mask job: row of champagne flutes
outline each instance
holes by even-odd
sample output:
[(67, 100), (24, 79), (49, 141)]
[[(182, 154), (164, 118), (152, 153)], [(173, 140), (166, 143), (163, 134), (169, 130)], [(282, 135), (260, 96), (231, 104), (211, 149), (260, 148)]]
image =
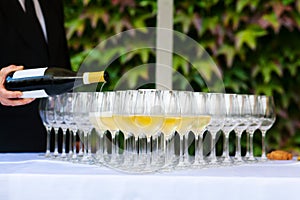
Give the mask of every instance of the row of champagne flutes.
[[(59, 159), (102, 164), (121, 170), (139, 172), (176, 169), (194, 168), (245, 163), (258, 161), (253, 154), (253, 134), (258, 128), (262, 133), (262, 155), (260, 160), (266, 160), (264, 139), (267, 130), (271, 128), (275, 120), (274, 103), (272, 97), (252, 95), (246, 95), (215, 93), (207, 93), (183, 91), (139, 90), (128, 90), (126, 91), (102, 92), (86, 92), (68, 93), (43, 99), (40, 106), (41, 116), (50, 136), (51, 129), (54, 129), (55, 139), (54, 152), (50, 152), (50, 138), (48, 142), (46, 155)], [(234, 157), (229, 157), (229, 135), (233, 130), (236, 135), (236, 152)], [(224, 136), (223, 155), (216, 157), (216, 144), (220, 130)], [(245, 131), (248, 139), (247, 143), (249, 147), (245, 156), (241, 156), (241, 136)], [(63, 134), (62, 151), (58, 154), (57, 136), (60, 128)], [(80, 133), (81, 148), (76, 147), (75, 135)], [(71, 134), (70, 142), (66, 141), (67, 128)], [(192, 132), (195, 142), (192, 144), (188, 138)], [(208, 145), (211, 152), (207, 155), (203, 149)], [(205, 132), (209, 133), (211, 139), (207, 140), (203, 137)], [(194, 153), (190, 154), (188, 148), (194, 144)], [(175, 133), (179, 135), (179, 143), (175, 142)], [(71, 145), (67, 154), (65, 149), (67, 144)], [(95, 137), (91, 137), (92, 130), (97, 133)]]

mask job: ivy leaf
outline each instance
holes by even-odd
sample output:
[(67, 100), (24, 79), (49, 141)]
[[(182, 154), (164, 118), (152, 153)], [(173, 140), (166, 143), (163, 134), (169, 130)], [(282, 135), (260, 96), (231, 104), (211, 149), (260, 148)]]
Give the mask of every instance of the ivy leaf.
[(197, 12), (196, 15), (195, 13), (192, 20), (193, 24), (199, 34), (201, 32), (202, 24), (202, 20), (199, 15)]
[(230, 5), (233, 1), (234, 0), (224, 0), (226, 6)]
[(260, 84), (256, 85), (255, 90), (257, 95), (258, 94), (264, 94), (268, 96), (273, 96), (276, 92), (280, 94), (283, 94), (284, 93), (284, 89), (283, 89), (281, 84), (277, 82), (274, 81), (269, 84)]
[(147, 13), (145, 14), (144, 14), (134, 18), (133, 22), (132, 22), (134, 27), (137, 28), (141, 28), (146, 27), (146, 20), (153, 16), (153, 14), (151, 13)]
[(241, 16), (240, 14), (234, 11), (229, 10), (225, 12), (223, 18), (223, 22), (225, 26), (225, 27), (229, 27), (230, 26), (230, 22), (233, 24), (231, 25), (233, 30), (237, 30), (240, 22)]
[(177, 23), (181, 24), (183, 31), (183, 33), (187, 33), (188, 32), (190, 27), (192, 23), (192, 19), (193, 19), (192, 15), (190, 16), (185, 13), (181, 11), (178, 11), (178, 12), (174, 19), (174, 24), (178, 24)]
[(127, 7), (135, 7), (135, 1), (133, 0), (111, 0), (111, 1), (114, 6), (119, 5), (120, 7), (120, 11), (123, 12), (126, 6)]
[(236, 10), (239, 14), (244, 8), (245, 7), (248, 5), (251, 0), (239, 0), (238, 2), (237, 0)]
[(220, 73), (219, 69), (212, 60), (208, 59), (199, 59), (201, 60), (197, 60), (191, 63), (192, 64), (192, 68), (193, 66), (203, 78), (204, 80), (208, 82), (213, 81), (213, 77), (215, 76), (219, 78), (222, 78), (222, 76)]
[(297, 61), (292, 63), (289, 63), (287, 66), (287, 68), (291, 74), (291, 75), (295, 77), (297, 75), (298, 69), (300, 66), (300, 59), (297, 59)]
[(226, 88), (231, 88), (234, 92), (239, 93), (243, 90), (245, 90), (248, 88), (247, 83), (248, 78), (249, 80), (249, 75), (245, 72), (244, 67), (242, 67), (234, 66), (232, 69), (224, 72), (224, 83)]
[(121, 56), (121, 63), (124, 64), (127, 62), (128, 62), (134, 58), (135, 56), (139, 56), (141, 59), (142, 63), (147, 63), (149, 59), (150, 51), (150, 49), (148, 48), (143, 48), (145, 49), (141, 49), (133, 51), (130, 52)]
[(183, 58), (177, 55), (174, 55), (173, 58), (173, 66), (174, 70), (179, 71), (177, 70), (182, 69), (184, 75), (187, 75), (189, 72), (189, 63)]
[(72, 56), (71, 61), (72, 70), (74, 71), (78, 71), (81, 64), (86, 56), (88, 55), (89, 51), (87, 50), (85, 51), (83, 51), (76, 54)]
[(196, 1), (197, 5), (198, 5), (203, 8), (208, 9), (209, 9), (213, 6), (217, 4), (219, 1), (220, 0), (203, 0), (201, 1)]
[(142, 61), (142, 63), (147, 63), (149, 59), (150, 51), (151, 53), (150, 49), (144, 48), (146, 49), (143, 49), (139, 50), (139, 54)]
[(254, 27), (250, 26), (249, 28), (238, 32), (236, 35), (235, 42), (236, 49), (239, 50), (242, 46), (244, 44), (248, 45), (253, 51), (256, 47), (256, 39), (259, 37), (263, 36), (267, 34), (267, 31), (259, 27)]
[(95, 60), (102, 64), (106, 65), (109, 64), (121, 56), (122, 58), (122, 54), (124, 47), (118, 47), (120, 48), (115, 48), (107, 49), (104, 51), (97, 50), (92, 52), (93, 53), (89, 55), (90, 59), (91, 60)]
[(238, 67), (240, 68), (234, 68), (232, 71), (233, 75), (235, 76), (240, 80), (244, 82), (249, 79), (249, 76), (242, 67)]
[(97, 7), (91, 7), (86, 10), (85, 13), (86, 18), (89, 18), (91, 22), (91, 26), (95, 29), (97, 26), (97, 24), (99, 20), (100, 18), (104, 24), (107, 25), (109, 21), (109, 15), (105, 9)]
[(264, 62), (266, 61), (261, 61), (260, 64), (255, 67), (252, 74), (254, 78), (258, 73), (261, 73), (264, 79), (264, 83), (269, 83), (272, 77), (272, 72), (274, 72), (279, 76), (281, 77), (283, 74), (280, 64), (274, 61), (270, 61)]
[(91, 0), (83, 0), (83, 5), (86, 5), (84, 6), (88, 5)]
[(276, 33), (278, 33), (280, 29), (280, 24), (277, 17), (275, 13), (270, 13), (272, 14), (267, 14), (263, 15), (261, 19), (258, 20), (258, 22), (264, 29), (270, 26), (271, 26)]
[(68, 21), (65, 25), (67, 29), (67, 33), (65, 34), (68, 36), (66, 36), (68, 40), (71, 39), (71, 38), (75, 33), (79, 33), (76, 35), (81, 35), (83, 32), (85, 25), (85, 20), (83, 19), (73, 19), (75, 20)]
[(239, 13), (241, 13), (245, 7), (250, 6), (251, 9), (254, 10), (256, 9), (258, 5), (260, 0), (238, 0), (237, 3), (236, 7), (236, 11)]
[(204, 34), (208, 29), (211, 33), (214, 33), (216, 27), (219, 23), (219, 19), (218, 16), (214, 16), (212, 17), (208, 17), (202, 18), (203, 22), (202, 24), (202, 28), (200, 34), (200, 35)]
[(203, 80), (201, 76), (194, 76), (194, 81), (201, 87), (205, 87), (206, 86), (204, 81)]
[(226, 59), (226, 63), (229, 68), (231, 68), (232, 64), (234, 59), (235, 53), (236, 52), (234, 47), (226, 44), (224, 44), (219, 48), (218, 53), (218, 55), (224, 55)]
[[(128, 71), (128, 73), (126, 75), (126, 79), (128, 83), (129, 88), (136, 88), (138, 83), (138, 79), (140, 78), (147, 79), (149, 78), (148, 71), (146, 67), (136, 67)], [(124, 78), (123, 76), (122, 78)]]

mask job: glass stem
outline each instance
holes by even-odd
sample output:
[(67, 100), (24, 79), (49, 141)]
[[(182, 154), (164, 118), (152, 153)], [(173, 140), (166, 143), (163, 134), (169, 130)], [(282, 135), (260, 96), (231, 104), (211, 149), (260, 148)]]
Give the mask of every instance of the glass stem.
[(266, 144), (265, 140), (266, 132), (265, 130), (261, 130), (262, 134), (262, 152), (261, 159), (263, 160), (267, 160), (266, 153)]
[(151, 163), (152, 154), (151, 141), (151, 136), (149, 137), (147, 136), (146, 140), (147, 138), (147, 145), (146, 143), (147, 147), (147, 151), (146, 153), (147, 159), (147, 165), (150, 165)]
[(62, 128), (63, 137), (62, 142), (62, 152), (61, 157), (64, 157), (62, 158), (66, 157), (66, 128)]
[(126, 162), (123, 164), (130, 163), (131, 159), (130, 156), (131, 151), (130, 147), (131, 149), (131, 145), (130, 141), (131, 143), (130, 136), (126, 133), (124, 133), (124, 140), (122, 156), (124, 158), (124, 162)]
[(144, 136), (140, 136), (142, 137), (139, 137), (139, 153), (141, 156), (145, 155), (145, 154), (147, 150), (146, 148), (148, 147), (146, 147), (147, 143), (147, 139), (146, 141)]
[(250, 149), (250, 153), (249, 154), (250, 160), (254, 160), (255, 159), (254, 156), (254, 152), (253, 141), (254, 131), (250, 131), (252, 132), (249, 132), (249, 136), (250, 142), (249, 140)]
[(83, 131), (81, 130), (80, 129), (78, 134), (80, 135), (79, 139), (80, 137), (79, 144), (79, 151), (78, 155), (83, 156), (84, 154), (84, 148), (85, 150), (84, 144), (85, 140)]
[(90, 157), (92, 154), (92, 145), (91, 136), (91, 132), (92, 131), (88, 130), (87, 135), (87, 144), (88, 156)]
[(200, 146), (199, 141), (200, 143), (200, 135), (196, 134), (194, 134), (195, 138), (195, 163), (199, 161), (199, 158), (200, 154), (199, 156), (200, 151), (199, 153)]
[(166, 156), (165, 151), (165, 147), (166, 149), (165, 143), (165, 139), (166, 139), (164, 134), (161, 132), (160, 135), (158, 144), (159, 146), (158, 145), (159, 154), (160, 159), (162, 157), (164, 161), (165, 154)]
[(47, 138), (46, 141), (47, 139), (46, 144), (46, 152), (45, 156), (48, 157), (50, 156), (50, 150), (51, 136), (51, 127), (49, 126), (46, 127), (47, 134)]
[(228, 161), (230, 160), (229, 149), (229, 134), (228, 132), (224, 132), (224, 140), (223, 153), (225, 160)]
[(184, 136), (184, 147), (183, 160), (185, 163), (189, 163), (189, 144), (190, 146), (188, 138), (189, 134), (189, 132), (187, 132)]
[(103, 147), (102, 145), (103, 149), (103, 155), (107, 156), (109, 153), (108, 148), (109, 150), (109, 147), (107, 141), (107, 137), (108, 131), (104, 131), (103, 136)]
[(171, 145), (172, 147), (172, 136), (168, 136), (170, 137), (165, 137), (164, 145), (165, 159), (165, 168), (167, 169), (172, 163), (172, 159), (173, 153)]
[(116, 157), (117, 156), (119, 151), (118, 146), (117, 139), (118, 135), (118, 131), (113, 131), (111, 132), (112, 140), (112, 157)]
[(104, 150), (104, 142), (105, 138), (104, 131), (102, 135), (102, 133), (100, 133), (99, 138), (99, 149), (97, 151), (97, 157), (100, 162), (104, 161), (103, 160)]
[(88, 149), (87, 151), (88, 147), (88, 137), (87, 139), (88, 135), (87, 131), (84, 131), (83, 134), (83, 142), (84, 146), (83, 144), (84, 148), (83, 150), (84, 156), (87, 156), (88, 152), (87, 154)]
[(76, 131), (78, 130), (74, 129), (72, 130), (73, 136), (73, 152), (72, 159), (76, 159), (77, 157), (77, 132)]
[(153, 161), (156, 160), (157, 156), (157, 154), (158, 148), (157, 150), (158, 145), (159, 135), (155, 134), (154, 134), (152, 138), (152, 143), (150, 144), (151, 146), (151, 156)]
[(58, 156), (59, 152), (58, 154), (58, 134), (59, 128), (54, 128), (54, 130), (55, 134), (54, 132), (55, 136), (54, 137), (55, 141), (54, 154), (52, 155), (57, 156)]
[(211, 132), (211, 147), (210, 162), (211, 162), (213, 163), (217, 161), (216, 152), (216, 132)]
[(242, 131), (237, 131), (236, 134), (236, 150), (235, 157), (237, 161), (242, 161), (241, 152), (241, 139)]
[(184, 136), (180, 134), (179, 133), (180, 137), (180, 144), (179, 151), (180, 149), (179, 154), (179, 164), (182, 164), (184, 161)]
[(224, 130), (223, 132), (223, 149), (222, 156), (221, 157), (225, 158), (226, 156), (226, 151), (227, 145), (226, 147), (227, 143), (226, 134)]
[(69, 152), (68, 153), (70, 157), (73, 153), (73, 148), (72, 143), (73, 139), (72, 141), (72, 134), (73, 136), (71, 129), (67, 129), (69, 130)]
[(247, 138), (246, 143), (246, 151), (245, 158), (249, 158), (250, 156), (250, 135), (248, 131), (246, 131), (246, 140)]
[(134, 152), (134, 163), (138, 163), (139, 161), (140, 148), (139, 143), (139, 137), (135, 136), (133, 138), (134, 141), (133, 142), (135, 147)]
[(164, 157), (164, 165), (166, 166), (168, 165), (169, 155), (169, 138), (165, 137), (164, 138), (163, 145), (162, 149), (163, 147)]
[(199, 157), (198, 162), (201, 163), (204, 161), (203, 146), (203, 141), (204, 131), (200, 133), (199, 136), (198, 143), (198, 147)]

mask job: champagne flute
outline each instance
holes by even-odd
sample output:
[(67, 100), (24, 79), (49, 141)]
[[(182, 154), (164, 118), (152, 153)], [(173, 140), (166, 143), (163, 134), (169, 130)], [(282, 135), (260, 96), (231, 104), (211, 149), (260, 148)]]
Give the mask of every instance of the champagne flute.
[(263, 96), (259, 96), (259, 100), (261, 117), (261, 123), (259, 129), (261, 131), (262, 135), (262, 151), (261, 160), (263, 161), (267, 160), (266, 153), (266, 148), (265, 137), (267, 132), (273, 125), (276, 119), (275, 107), (274, 100), (272, 96), (268, 96), (262, 95)]
[(114, 122), (120, 131), (123, 133), (124, 137), (124, 141), (123, 146), (124, 146), (124, 150), (122, 155), (124, 159), (124, 166), (129, 166), (133, 164), (132, 156), (132, 152), (136, 149), (132, 149), (133, 147), (130, 141), (129, 137), (133, 135), (130, 131), (129, 133), (127, 128), (128, 124), (123, 120), (123, 116), (127, 113), (128, 113), (128, 106), (126, 106), (126, 103), (128, 103), (128, 99), (126, 99), (128, 91), (116, 91), (115, 94), (115, 98), (113, 108), (113, 118)]
[(111, 133), (112, 142), (111, 143), (111, 159), (110, 164), (118, 164), (119, 160), (118, 161), (119, 157), (118, 158), (119, 151), (117, 137), (119, 130), (119, 129), (114, 121), (113, 116), (113, 109), (115, 96), (115, 92), (104, 92), (103, 95), (101, 104), (99, 112), (100, 114), (100, 122), (103, 127)]
[(238, 105), (239, 109), (238, 113), (239, 117), (238, 118), (237, 125), (234, 129), (234, 130), (236, 134), (236, 145), (235, 162), (243, 162), (242, 156), (241, 153), (241, 139), (242, 133), (246, 130), (249, 125), (249, 120), (248, 122), (249, 117), (251, 114), (251, 112), (249, 100), (249, 96), (247, 95), (237, 95)]
[(77, 149), (76, 145), (77, 127), (76, 122), (74, 118), (75, 106), (75, 104), (74, 104), (76, 96), (79, 93), (66, 93), (65, 95), (65, 99), (64, 114), (65, 112), (64, 120), (69, 130), (70, 135), (69, 142), (69, 158), (73, 160), (73, 161), (77, 160)]
[(193, 167), (198, 167), (202, 165), (203, 165), (203, 143), (202, 145), (203, 139), (203, 135), (205, 131), (207, 126), (210, 122), (211, 118), (208, 113), (208, 110), (206, 105), (207, 95), (206, 93), (198, 92), (194, 92), (193, 95), (195, 100), (193, 109), (195, 110), (195, 114), (196, 116), (195, 121), (191, 129), (195, 136), (195, 159), (193, 165)]
[(235, 94), (224, 94), (225, 104), (226, 111), (226, 115), (223, 128), (222, 129), (222, 130), (224, 134), (223, 155), (221, 156), (225, 159), (222, 162), (226, 164), (234, 162), (233, 161), (229, 155), (229, 136), (230, 132), (234, 130), (238, 123), (237, 119), (239, 115), (238, 104), (237, 99), (237, 95)]
[(180, 112), (181, 122), (179, 126), (177, 126), (176, 130), (178, 133), (180, 138), (179, 151), (179, 162), (176, 168), (182, 169), (189, 165), (189, 158), (188, 145), (189, 147), (188, 140), (188, 135), (195, 121), (195, 110), (193, 106), (195, 105), (194, 99), (193, 97), (193, 93), (188, 91), (181, 91), (179, 92), (178, 93), (178, 98), (180, 106)]
[(84, 163), (93, 163), (93, 161), (91, 155), (91, 146), (90, 146), (88, 138), (93, 127), (89, 119), (89, 113), (91, 108), (92, 98), (92, 92), (79, 92), (74, 101), (75, 104), (74, 117), (78, 127), (78, 129), (83, 131), (81, 138), (83, 141), (83, 156), (80, 161)]
[(225, 113), (224, 98), (224, 94), (222, 93), (208, 93), (208, 100), (206, 101), (209, 115), (211, 116), (211, 120), (206, 129), (210, 132), (211, 136), (211, 152), (209, 157), (207, 161), (211, 164), (217, 164), (218, 161), (216, 155), (216, 136), (218, 131), (221, 130), (224, 125)]
[(97, 164), (102, 164), (104, 161), (104, 152), (106, 156), (107, 154), (107, 147), (105, 144), (105, 134), (106, 130), (105, 126), (101, 123), (100, 116), (100, 109), (102, 104), (103, 98), (103, 92), (94, 92), (92, 95), (92, 103), (91, 108), (89, 114), (89, 119), (91, 123), (94, 127), (95, 128), (99, 138), (98, 137), (98, 141), (96, 149), (95, 159)]
[(260, 115), (259, 110), (260, 110), (259, 106), (258, 97), (257, 95), (248, 95), (249, 97), (249, 102), (251, 111), (251, 115), (250, 115), (248, 120), (249, 122), (249, 124), (246, 131), (249, 137), (249, 152), (248, 157), (244, 158), (249, 162), (249, 161), (254, 162), (258, 160), (254, 157), (253, 148), (253, 138), (255, 130), (259, 128), (261, 123)]
[(66, 95), (64, 94), (60, 95), (56, 95), (55, 98), (56, 99), (54, 109), (55, 118), (56, 122), (58, 125), (62, 130), (63, 137), (62, 140), (62, 152), (60, 156), (61, 159), (65, 159), (67, 155), (66, 154), (66, 137), (67, 125), (65, 122), (65, 109), (66, 101), (65, 103), (66, 97)]
[(163, 134), (164, 142), (162, 142), (163, 147), (162, 148), (164, 151), (164, 168), (169, 170), (169, 169), (175, 165), (176, 159), (174, 147), (174, 137), (176, 129), (180, 124), (181, 123), (180, 110), (180, 106), (178, 98), (178, 93), (174, 91), (170, 91), (166, 90), (162, 91), (161, 98), (162, 106), (164, 110), (164, 123), (162, 127), (161, 131)]
[(49, 98), (41, 98), (39, 102), (39, 113), (42, 120), (44, 126), (45, 126), (47, 134), (46, 143), (46, 148), (45, 157), (50, 157), (51, 153), (50, 152), (51, 134), (52, 127), (48, 117), (49, 115), (46, 113), (49, 112), (49, 102), (50, 104)]
[(138, 137), (136, 127), (132, 124), (132, 120), (131, 119), (133, 115), (134, 117), (134, 110), (136, 98), (138, 91), (136, 90), (129, 90), (125, 91), (118, 91), (116, 92), (116, 96), (113, 114), (113, 117), (114, 121), (118, 127), (118, 129), (122, 131), (125, 137), (124, 139), (127, 140), (126, 148), (127, 150), (125, 155), (124, 156), (126, 155), (127, 159), (125, 161), (123, 166), (125, 171), (126, 170), (135, 170), (135, 164), (137, 163), (138, 159), (138, 148), (137, 150)]
[(146, 138), (146, 145), (144, 145), (142, 140), (140, 147), (141, 156), (142, 160), (146, 159), (146, 166), (150, 167), (150, 160), (152, 157), (152, 152), (151, 137), (157, 134), (161, 129), (164, 121), (164, 117), (162, 113), (163, 111), (161, 107), (160, 96), (161, 91), (155, 90), (139, 90), (137, 94), (137, 98), (135, 104), (134, 112), (134, 116), (132, 117), (132, 121), (134, 125), (138, 131), (139, 138)]
[(56, 121), (55, 114), (55, 109), (56, 97), (54, 96), (50, 96), (47, 98), (46, 109), (46, 114), (45, 118), (48, 119), (49, 125), (50, 123), (52, 127), (54, 132), (54, 151), (52, 155), (54, 158), (58, 156), (59, 155), (58, 148), (58, 136), (59, 126)]

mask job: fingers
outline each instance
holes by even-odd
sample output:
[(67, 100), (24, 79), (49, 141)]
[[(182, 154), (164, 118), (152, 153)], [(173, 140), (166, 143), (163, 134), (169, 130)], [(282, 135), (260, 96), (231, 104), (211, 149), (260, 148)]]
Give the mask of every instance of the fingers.
[(10, 66), (2, 68), (0, 71), (0, 78), (2, 82), (0, 83), (4, 83), (5, 80), (8, 74), (15, 71), (21, 70), (25, 67), (21, 66), (11, 65)]
[(35, 99), (27, 98), (25, 99), (21, 98), (22, 94), (22, 92), (20, 91), (7, 91), (4, 85), (7, 75), (15, 71), (21, 70), (25, 67), (21, 66), (11, 65), (10, 66), (2, 68), (0, 71), (0, 102), (2, 105), (9, 106), (15, 106), (24, 105), (32, 102)]
[(0, 95), (2, 98), (6, 98), (11, 99), (21, 98), (22, 94), (22, 92), (20, 91), (10, 91), (6, 90), (4, 86), (2, 85), (0, 85)]
[(35, 100), (34, 98), (16, 99), (9, 99), (0, 97), (0, 103), (5, 106), (19, 106), (23, 105), (28, 104)]
[(22, 94), (22, 92), (18, 91), (9, 91), (5, 89), (4, 85), (7, 75), (12, 72), (23, 69), (23, 66), (10, 65), (10, 66), (2, 68), (0, 71), (0, 96), (3, 98), (20, 98)]

